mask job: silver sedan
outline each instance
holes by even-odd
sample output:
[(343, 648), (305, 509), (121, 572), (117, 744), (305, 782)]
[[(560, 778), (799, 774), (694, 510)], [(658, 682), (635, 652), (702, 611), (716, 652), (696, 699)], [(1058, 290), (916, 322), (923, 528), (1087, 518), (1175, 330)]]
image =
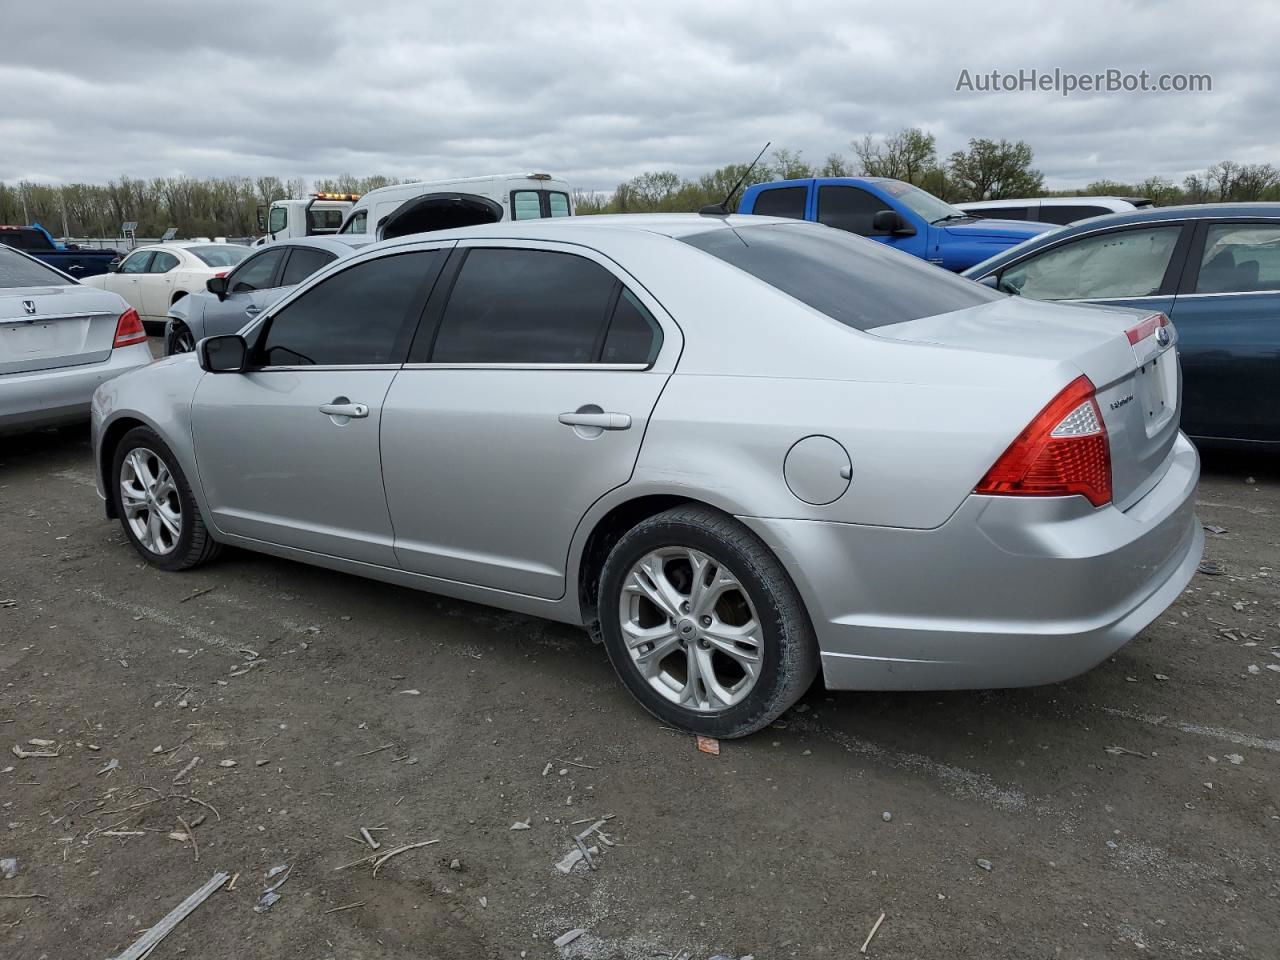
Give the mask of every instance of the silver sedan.
[(821, 673), (828, 687), (847, 689), (973, 688), (1058, 682), (1102, 661), (1161, 613), (1193, 576), (1204, 540), (1192, 509), (1199, 459), (1178, 428), (1180, 381), (1174, 329), (1161, 315), (1040, 303), (1007, 297), (875, 243), (820, 225), (759, 217), (631, 216), (504, 223), (384, 241), (323, 269), (263, 312), (252, 326), (103, 385), (95, 403), (94, 440), (101, 495), (140, 555), (165, 570), (193, 568), (227, 543), (366, 577), (582, 625), (602, 640), (624, 684), (659, 719), (710, 736), (744, 736), (777, 718)]
[(139, 315), (118, 295), (80, 284), (69, 276), (17, 250), (0, 245), (0, 432), (12, 432), (89, 419), (89, 406), (95, 388), (110, 377), (149, 364), (151, 356)]

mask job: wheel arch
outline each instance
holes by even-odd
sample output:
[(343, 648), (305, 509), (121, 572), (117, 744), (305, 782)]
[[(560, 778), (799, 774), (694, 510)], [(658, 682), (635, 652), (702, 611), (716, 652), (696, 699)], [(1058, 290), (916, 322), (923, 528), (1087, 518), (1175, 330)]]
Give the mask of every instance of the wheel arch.
[(609, 506), (596, 518), (583, 538), (580, 552), (578, 556), (576, 581), (578, 606), (583, 623), (594, 640), (599, 640), (597, 615), (599, 576), (609, 552), (625, 533), (649, 518), (677, 506), (686, 505), (703, 506), (730, 516), (722, 507), (696, 496), (667, 493), (644, 493), (635, 495)]
[(112, 466), (116, 449), (124, 436), (131, 430), (137, 427), (147, 427), (154, 430), (153, 425), (141, 419), (127, 415), (122, 415), (109, 423), (104, 429), (98, 448), (98, 466), (100, 475), (103, 479), (103, 490), (106, 496), (106, 511), (108, 518), (118, 519), (118, 512), (111, 485), (113, 481)]

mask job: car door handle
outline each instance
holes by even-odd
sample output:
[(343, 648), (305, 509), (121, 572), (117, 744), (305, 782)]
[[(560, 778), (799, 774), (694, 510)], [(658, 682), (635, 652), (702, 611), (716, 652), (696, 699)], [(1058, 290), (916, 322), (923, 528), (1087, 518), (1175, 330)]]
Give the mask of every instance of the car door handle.
[(68, 267), (67, 270), (69, 272), (79, 271), (83, 271), (83, 266), (79, 264), (75, 264)]
[(625, 413), (607, 412), (572, 412), (559, 414), (558, 420), (563, 425), (593, 427), (605, 430), (625, 430), (630, 428), (632, 423), (631, 417)]
[(335, 417), (366, 418), (369, 414), (369, 409), (367, 405), (359, 403), (341, 402), (333, 402), (320, 405), (319, 410), (322, 414)]
[(260, 313), (262, 308), (255, 305), (249, 305), (244, 311), (247, 316), (253, 317)]

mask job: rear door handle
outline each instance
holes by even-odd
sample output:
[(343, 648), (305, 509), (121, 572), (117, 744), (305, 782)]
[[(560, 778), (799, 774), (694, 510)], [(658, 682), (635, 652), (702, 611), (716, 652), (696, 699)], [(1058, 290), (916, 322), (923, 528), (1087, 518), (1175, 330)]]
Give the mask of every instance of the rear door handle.
[(558, 421), (563, 425), (592, 427), (607, 430), (625, 430), (630, 428), (632, 423), (631, 417), (625, 413), (607, 412), (572, 412), (559, 414)]
[(367, 405), (359, 403), (341, 402), (333, 402), (320, 405), (319, 410), (322, 414), (334, 417), (365, 418), (369, 416), (369, 409)]
[(247, 316), (253, 317), (260, 313), (262, 308), (255, 305), (249, 305), (244, 311)]

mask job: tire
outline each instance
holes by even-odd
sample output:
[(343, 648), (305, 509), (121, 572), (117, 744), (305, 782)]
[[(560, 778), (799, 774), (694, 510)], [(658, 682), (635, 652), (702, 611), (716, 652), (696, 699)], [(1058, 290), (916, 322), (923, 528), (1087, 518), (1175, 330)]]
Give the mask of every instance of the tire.
[(194, 338), (189, 328), (183, 323), (175, 322), (171, 334), (167, 339), (166, 348), (166, 355), (172, 355), (194, 351)]
[[(186, 477), (171, 450), (154, 431), (146, 427), (136, 427), (125, 434), (113, 453), (111, 472), (105, 480), (126, 536), (145, 561), (162, 569), (172, 571), (192, 569), (214, 559), (221, 547), (211, 536), (202, 518)], [(133, 494), (126, 505), (125, 486), (127, 482)]]
[[(784, 568), (760, 539), (733, 518), (705, 506), (680, 506), (647, 519), (623, 535), (607, 557), (600, 576), (599, 620), (606, 650), (619, 677), (645, 709), (664, 722), (699, 734), (721, 738), (742, 737), (762, 729), (789, 708), (809, 687), (818, 673), (819, 655), (813, 628), (800, 596)], [(694, 587), (700, 569), (703, 583), (713, 584), (695, 600)], [(711, 684), (704, 679), (709, 666), (715, 672)], [(675, 627), (667, 612), (677, 609)]]

